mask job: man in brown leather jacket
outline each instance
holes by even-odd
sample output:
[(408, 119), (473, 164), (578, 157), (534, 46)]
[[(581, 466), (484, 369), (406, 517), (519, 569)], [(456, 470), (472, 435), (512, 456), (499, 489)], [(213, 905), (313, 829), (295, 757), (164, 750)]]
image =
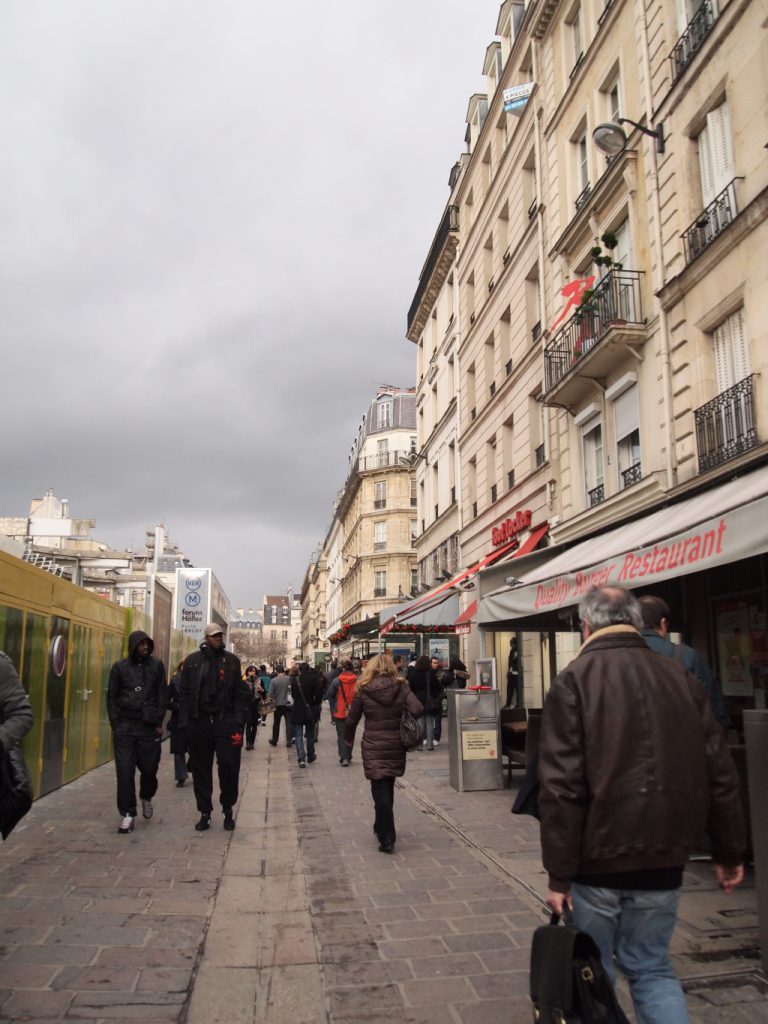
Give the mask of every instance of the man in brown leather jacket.
[(685, 997), (670, 964), (668, 950), (681, 891), (683, 870), (691, 852), (709, 843), (721, 887), (729, 893), (743, 880), (742, 854), (745, 844), (737, 775), (703, 686), (680, 663), (651, 651), (639, 633), (642, 623), (638, 602), (630, 592), (617, 588), (593, 588), (579, 606), (584, 643), (578, 655), (555, 680), (546, 699), (542, 722), (539, 771), (543, 863), (549, 875), (548, 904), (560, 914), (565, 903), (572, 907), (576, 926), (590, 933), (599, 946), (605, 968), (614, 978), (614, 958), (629, 980), (638, 1021), (648, 1024), (688, 1024)]

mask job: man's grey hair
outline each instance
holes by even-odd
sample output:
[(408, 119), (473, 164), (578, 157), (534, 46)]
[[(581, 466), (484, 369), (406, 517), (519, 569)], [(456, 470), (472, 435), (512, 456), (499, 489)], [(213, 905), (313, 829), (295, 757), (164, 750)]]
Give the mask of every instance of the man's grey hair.
[(629, 625), (639, 630), (642, 628), (642, 613), (638, 600), (631, 591), (616, 587), (591, 587), (579, 605), (579, 616), (582, 621), (587, 621), (593, 631), (613, 625)]

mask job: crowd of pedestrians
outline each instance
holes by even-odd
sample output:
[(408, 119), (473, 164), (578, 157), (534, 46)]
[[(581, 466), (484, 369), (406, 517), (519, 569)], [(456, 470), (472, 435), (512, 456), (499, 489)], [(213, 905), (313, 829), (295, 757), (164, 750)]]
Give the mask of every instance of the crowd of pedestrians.
[[(534, 778), (526, 781), (537, 788), (543, 861), (549, 880), (548, 904), (558, 914), (571, 907), (576, 925), (593, 936), (611, 980), (618, 966), (628, 978), (638, 1022), (681, 1024), (688, 1020), (684, 995), (670, 963), (669, 944), (675, 924), (685, 864), (694, 852), (710, 847), (719, 884), (727, 894), (742, 882), (745, 839), (739, 781), (725, 741), (729, 723), (720, 686), (700, 653), (669, 638), (671, 611), (663, 600), (617, 588), (592, 588), (579, 607), (583, 644), (575, 659), (555, 678), (545, 698)], [(445, 667), (437, 656), (421, 655), (409, 664), (381, 653), (363, 666), (348, 659), (332, 663), (327, 674), (303, 662), (277, 674), (252, 664), (243, 671), (239, 658), (226, 650), (223, 627), (210, 623), (199, 649), (179, 663), (169, 683), (150, 636), (142, 631), (130, 633), (127, 656), (112, 665), (107, 691), (107, 708), (113, 736), (120, 834), (133, 832), (140, 805), (143, 819), (152, 819), (166, 712), (176, 787), (183, 788), (191, 772), (200, 833), (210, 828), (214, 802), (214, 761), (224, 830), (234, 831), (242, 750), (254, 750), (258, 729), (272, 716), (270, 745), (278, 746), (282, 726), (285, 746), (294, 748), (301, 770), (315, 762), (322, 705), (327, 701), (339, 766), (349, 768), (361, 722), (360, 754), (373, 802), (373, 832), (382, 853), (393, 853), (397, 837), (394, 813), (395, 780), (406, 771), (406, 748), (400, 734), (405, 711), (421, 723), (425, 752), (440, 744), (443, 704), (448, 688), (465, 688), (470, 677), (466, 665), (454, 656)], [(32, 708), (10, 660), (0, 652), (0, 755), (13, 748), (32, 726)], [(522, 700), (520, 650), (511, 643), (507, 678), (516, 704)]]

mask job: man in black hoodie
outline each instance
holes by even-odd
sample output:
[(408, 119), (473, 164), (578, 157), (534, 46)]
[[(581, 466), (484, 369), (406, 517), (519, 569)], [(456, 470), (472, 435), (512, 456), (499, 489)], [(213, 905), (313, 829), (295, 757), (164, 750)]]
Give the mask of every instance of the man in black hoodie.
[(161, 750), (162, 724), (167, 705), (166, 673), (162, 661), (152, 656), (154, 645), (152, 640), (145, 632), (138, 630), (129, 635), (129, 656), (113, 664), (108, 682), (107, 703), (108, 714), (113, 733), (113, 743), (117, 780), (117, 803), (121, 820), (118, 831), (126, 834), (133, 830), (137, 809), (135, 774), (137, 765), (140, 773), (140, 797), (144, 819), (150, 819), (153, 813), (152, 799), (158, 788), (157, 775)]
[(237, 657), (224, 649), (223, 628), (215, 623), (206, 625), (200, 650), (189, 655), (184, 662), (179, 690), (179, 728), (187, 729), (187, 739), (197, 806), (201, 816), (194, 829), (204, 831), (210, 827), (213, 785), (213, 760), (216, 755), (221, 803), (224, 813), (224, 830), (234, 831), (233, 808), (238, 798), (240, 765), (247, 708), (250, 697), (248, 688), (242, 677), (241, 663)]

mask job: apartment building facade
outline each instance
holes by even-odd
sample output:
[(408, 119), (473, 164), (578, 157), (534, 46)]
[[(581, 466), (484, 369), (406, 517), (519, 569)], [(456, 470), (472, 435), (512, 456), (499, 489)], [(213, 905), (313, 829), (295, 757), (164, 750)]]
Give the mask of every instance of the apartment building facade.
[[(768, 327), (759, 289), (764, 288), (767, 202), (765, 16), (757, 3), (676, 4), (670, 1), (507, 2), (500, 5), (496, 34), (484, 57), (487, 91), (471, 97), (467, 113), (467, 154), (451, 201), (458, 209), (458, 245), (451, 271), (458, 288), (458, 422), (460, 561), (465, 570), (500, 549), (503, 565), (480, 574), (501, 593), (518, 585), (514, 556), (551, 544), (565, 549), (670, 506), (681, 508), (689, 495), (708, 494), (690, 505), (690, 520), (727, 501), (721, 484), (736, 473), (744, 473), (749, 495), (760, 492), (768, 406), (760, 393)], [(510, 638), (520, 638), (532, 694), (573, 650), (572, 617), (563, 603), (548, 617), (521, 616), (499, 598), (492, 614), (482, 600), (466, 648), (467, 657), (495, 655), (502, 676)], [(678, 625), (718, 661), (715, 596), (734, 583), (710, 577), (705, 587), (665, 580), (659, 584), (678, 610)], [(735, 602), (764, 638), (767, 572), (761, 539), (756, 538), (747, 570), (751, 590)], [(442, 314), (422, 326), (424, 352)], [(431, 381), (418, 383), (428, 409)], [(753, 651), (754, 679), (761, 678), (760, 657)], [(429, 373), (429, 363), (421, 356), (419, 374)]]

